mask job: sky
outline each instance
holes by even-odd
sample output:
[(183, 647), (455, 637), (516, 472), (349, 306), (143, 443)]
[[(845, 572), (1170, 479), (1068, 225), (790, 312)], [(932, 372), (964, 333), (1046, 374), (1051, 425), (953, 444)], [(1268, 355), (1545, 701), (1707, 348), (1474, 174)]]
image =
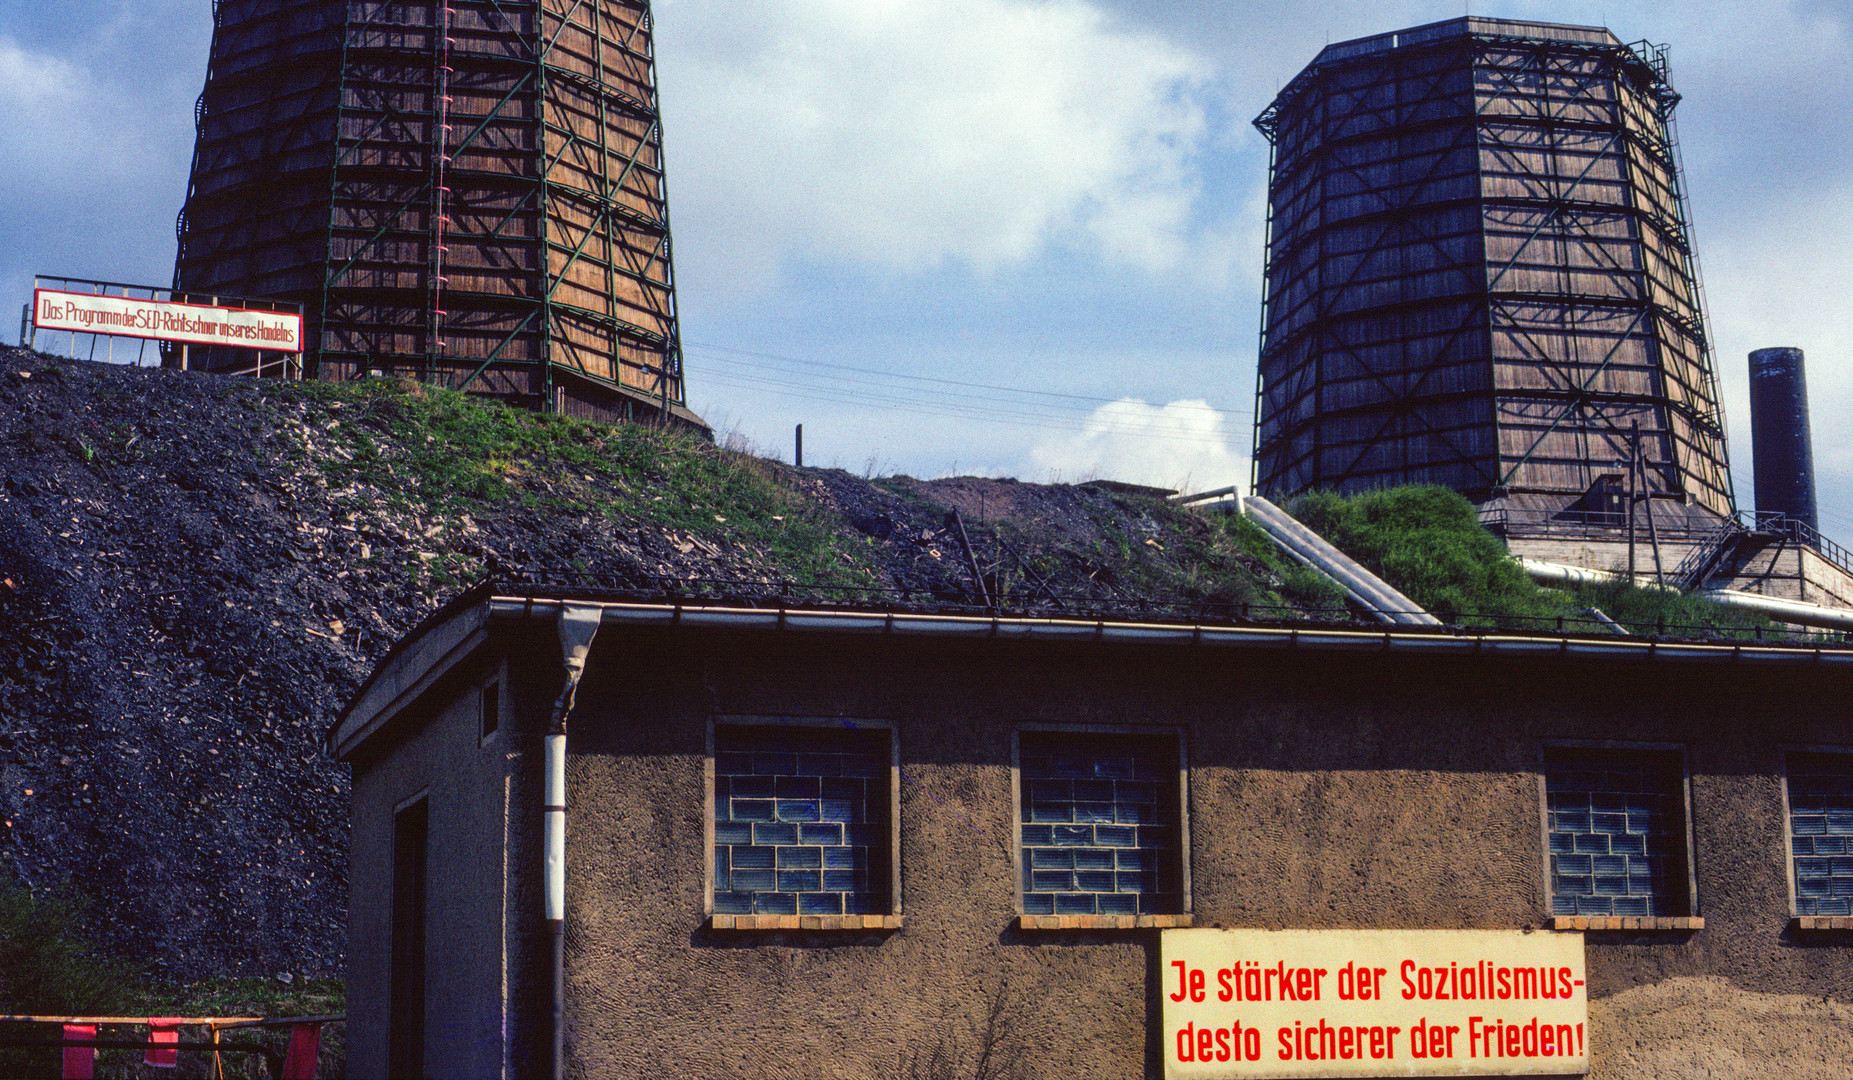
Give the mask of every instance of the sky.
[[(689, 403), (731, 444), (790, 459), (795, 425), (804, 424), (805, 463), (879, 474), (1012, 476), (1033, 481), (1105, 478), (1199, 490), (1246, 482), (1251, 443), (1267, 146), (1250, 122), (1324, 44), (1468, 14), (1607, 25), (1621, 38), (1669, 45), (1679, 129), (1741, 507), (1752, 507), (1746, 352), (1773, 345), (1806, 350), (1823, 530), (1846, 544), (1853, 534), (1853, 391), (1853, 0), (1514, 2), (1152, 0), (656, 0), (656, 51)], [(67, 0), (0, 6), (0, 313), (25, 304), (34, 273), (155, 284), (171, 280), (175, 216), (185, 196), (193, 104), (203, 80), (211, 31), (209, 0)], [(0, 340), (15, 340), (18, 323), (0, 314)]]

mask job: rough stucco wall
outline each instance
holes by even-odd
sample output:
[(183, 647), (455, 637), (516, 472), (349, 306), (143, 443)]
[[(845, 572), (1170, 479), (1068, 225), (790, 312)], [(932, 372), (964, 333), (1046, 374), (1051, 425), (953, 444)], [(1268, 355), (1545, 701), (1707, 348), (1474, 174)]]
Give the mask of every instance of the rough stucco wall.
[[(569, 789), (569, 1075), (853, 1078), (901, 1076), (908, 1054), (977, 1053), (988, 1001), (1003, 992), (1004, 1049), (1020, 1052), (1025, 1076), (1155, 1077), (1155, 931), (1046, 933), (1016, 931), (1010, 772), (1011, 731), (1024, 722), (1156, 725), (1184, 730), (1191, 760), (1191, 867), (1197, 925), (1332, 927), (1536, 927), (1546, 908), (1538, 769), (1546, 740), (1620, 738), (1688, 746), (1702, 932), (1684, 935), (1590, 935), (1588, 950), (1597, 1077), (1656, 1077), (1699, 1054), (1725, 1075), (1770, 1075), (1751, 1048), (1799, 1040), (1795, 1061), (1834, 1061), (1847, 1032), (1833, 1026), (1853, 988), (1853, 951), (1844, 942), (1794, 941), (1788, 921), (1780, 783), (1783, 743), (1853, 743), (1840, 681), (1803, 670), (1429, 662), (1346, 654), (1032, 647), (822, 638), (636, 634), (601, 632), (573, 720)], [(892, 722), (899, 741), (904, 929), (894, 933), (716, 933), (705, 928), (704, 760), (710, 718), (735, 715), (871, 718)], [(518, 1040), (541, 1034), (525, 935), (532, 828), (520, 810), (510, 832), (510, 971)], [(522, 743), (537, 737), (558, 681), (549, 641), (535, 647), (515, 674)], [(1702, 981), (1718, 1019), (1687, 1027), (1678, 1019), (1687, 985)], [(1745, 1043), (1729, 1025), (1754, 1015), (1794, 1033)], [(515, 806), (538, 802), (530, 765), (515, 769)], [(420, 753), (421, 769), (452, 768), (443, 756)], [(357, 801), (387, 794), (357, 777)]]
[[(595, 681), (596, 657), (575, 718), (569, 818), (572, 1042), (580, 1076), (681, 1074), (702, 1077), (799, 1078), (895, 1076), (908, 1054), (929, 1055), (945, 1040), (950, 1052), (976, 1055), (988, 1001), (1004, 992), (1007, 1016), (1036, 1065), (1072, 1076), (1071, 1061), (1089, 1062), (1082, 1075), (1143, 1075), (1146, 987), (1155, 941), (1148, 933), (1027, 935), (1014, 930), (1015, 890), (1011, 859), (1010, 730), (955, 678), (857, 661), (829, 673), (802, 673), (774, 659), (782, 685), (761, 687), (732, 654), (701, 671), (699, 658), (629, 657), (610, 681)], [(903, 897), (907, 926), (901, 933), (721, 934), (704, 929), (703, 761), (709, 710), (721, 715), (811, 715), (892, 719), (900, 729)], [(666, 694), (612, 684), (640, 662), (665, 677)], [(935, 685), (941, 693), (895, 697), (894, 686)], [(622, 805), (588, 793), (625, 791)], [(1036, 720), (1025, 704), (1011, 714)]]
[(1199, 925), (1258, 927), (1514, 927), (1537, 923), (1541, 908), (1539, 795), (1534, 756), (1505, 729), (1485, 722), (1484, 709), (1433, 676), (1413, 680), (1393, 667), (1355, 661), (1347, 673), (1300, 666), (1245, 671), (1231, 693), (1231, 722), (1199, 724), (1193, 749), (1194, 812), (1207, 830), (1195, 836)]
[(1770, 994), (1741, 990), (1725, 978), (1680, 976), (1591, 1002), (1593, 1076), (1627, 1077), (1631, 1080), (1691, 1080), (1696, 1077), (1747, 1080), (1781, 1077), (1791, 1080), (1842, 1080), (1849, 1075), (1848, 1051), (1853, 1045), (1853, 1006), (1816, 994)]
[(457, 682), (445, 688), (435, 715), (381, 758), (354, 763), (354, 853), (350, 870), (351, 901), (368, 901), (353, 910), (349, 966), (349, 1016), (371, 1018), (351, 1025), (347, 1074), (355, 1080), (386, 1079), (391, 945), (392, 850), (394, 807), (428, 789), (426, 1075), (462, 1080), (503, 1076), (503, 906), (504, 770), (500, 740), (481, 744), (476, 684)]

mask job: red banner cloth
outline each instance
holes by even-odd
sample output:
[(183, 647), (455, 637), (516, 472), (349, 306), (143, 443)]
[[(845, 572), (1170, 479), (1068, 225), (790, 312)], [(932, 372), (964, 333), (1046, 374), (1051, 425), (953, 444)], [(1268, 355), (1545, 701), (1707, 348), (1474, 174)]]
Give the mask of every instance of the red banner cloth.
[[(93, 1080), (96, 1049), (92, 1047), (67, 1047), (63, 1051), (61, 1080)], [(64, 1024), (63, 1037), (67, 1040), (94, 1040), (96, 1036), (96, 1024)]]
[[(150, 1044), (176, 1044), (179, 1037), (177, 1018), (149, 1018), (147, 1022), (150, 1028)], [(144, 1065), (162, 1068), (173, 1068), (177, 1066), (178, 1060), (177, 1049), (160, 1049), (152, 1047), (145, 1052)]]
[(290, 1041), (279, 1080), (314, 1080), (322, 1026), (318, 1023), (299, 1023), (292, 1025)]

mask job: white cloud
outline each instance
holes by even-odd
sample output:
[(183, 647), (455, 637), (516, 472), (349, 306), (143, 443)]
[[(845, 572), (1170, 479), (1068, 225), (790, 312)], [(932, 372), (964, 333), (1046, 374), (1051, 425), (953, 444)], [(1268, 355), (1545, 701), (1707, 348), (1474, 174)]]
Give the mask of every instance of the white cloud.
[(1838, 402), (1853, 401), (1853, 369), (1843, 361), (1853, 354), (1853, 318), (1847, 307), (1853, 280), (1853, 182), (1837, 190), (1821, 190), (1813, 200), (1770, 208), (1769, 213), (1742, 213), (1725, 225), (1699, 234), (1703, 265), (1722, 366), (1731, 377), (1741, 375), (1748, 350), (1773, 346), (1795, 346), (1822, 358), (1819, 372), (1810, 370), (1810, 390), (1825, 391)]
[(5, 286), (22, 291), (31, 273), (44, 273), (160, 284), (171, 274), (174, 217), (183, 199), (193, 139), (189, 103), (175, 99), (171, 87), (117, 84), (70, 56), (37, 50), (0, 33), (0, 195), (0, 232), (10, 240), (0, 259)]
[(123, 176), (136, 175), (145, 156), (154, 151), (157, 134), (164, 135), (177, 125), (165, 122), (149, 132), (147, 106), (128, 94), (118, 98), (99, 83), (84, 67), (58, 56), (32, 51), (10, 38), (0, 36), (0, 156), (9, 162), (10, 187), (29, 181), (38, 191), (62, 188), (46, 181), (96, 171)]
[(1122, 29), (1084, 0), (775, 0), (746, 7), (721, 0), (665, 0), (658, 4), (658, 49), (670, 174), (677, 225), (709, 251), (725, 250), (734, 278), (763, 279), (788, 261), (838, 262), (904, 273), (954, 263), (985, 271), (1030, 258), (1051, 245), (1079, 248), (1114, 264), (1145, 269), (1174, 267), (1187, 256), (1205, 122), (1200, 100), (1210, 68), (1185, 50), (1153, 35)]
[(0, 107), (9, 121), (31, 118), (30, 109), (43, 109), (56, 101), (77, 78), (77, 69), (69, 63), (57, 58), (32, 53), (10, 38), (0, 37)]
[(1070, 482), (1095, 478), (1195, 491), (1235, 484), (1245, 487), (1249, 472), (1248, 457), (1232, 448), (1223, 415), (1202, 399), (1178, 400), (1159, 407), (1131, 397), (1100, 406), (1091, 415), (1080, 432), (1041, 439), (1028, 450), (1029, 461), (1053, 480)]

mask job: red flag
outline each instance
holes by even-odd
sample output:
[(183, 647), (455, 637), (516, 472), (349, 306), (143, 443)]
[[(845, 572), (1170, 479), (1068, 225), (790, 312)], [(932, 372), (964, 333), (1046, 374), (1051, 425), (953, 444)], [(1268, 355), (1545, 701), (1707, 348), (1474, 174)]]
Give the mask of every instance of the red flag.
[(283, 1066), (280, 1080), (314, 1080), (322, 1025), (318, 1023), (299, 1023), (292, 1025), (290, 1041)]
[[(178, 1042), (179, 1035), (177, 1018), (149, 1018), (147, 1022), (150, 1028), (150, 1044), (174, 1044)], [(177, 1049), (159, 1049), (151, 1047), (145, 1054), (144, 1063), (150, 1067), (173, 1068), (177, 1066)]]
[[(62, 1075), (63, 1080), (92, 1080), (94, 1075), (95, 1047), (67, 1047), (63, 1050)], [(63, 1039), (94, 1041), (96, 1034), (96, 1024), (64, 1024), (63, 1029)]]

